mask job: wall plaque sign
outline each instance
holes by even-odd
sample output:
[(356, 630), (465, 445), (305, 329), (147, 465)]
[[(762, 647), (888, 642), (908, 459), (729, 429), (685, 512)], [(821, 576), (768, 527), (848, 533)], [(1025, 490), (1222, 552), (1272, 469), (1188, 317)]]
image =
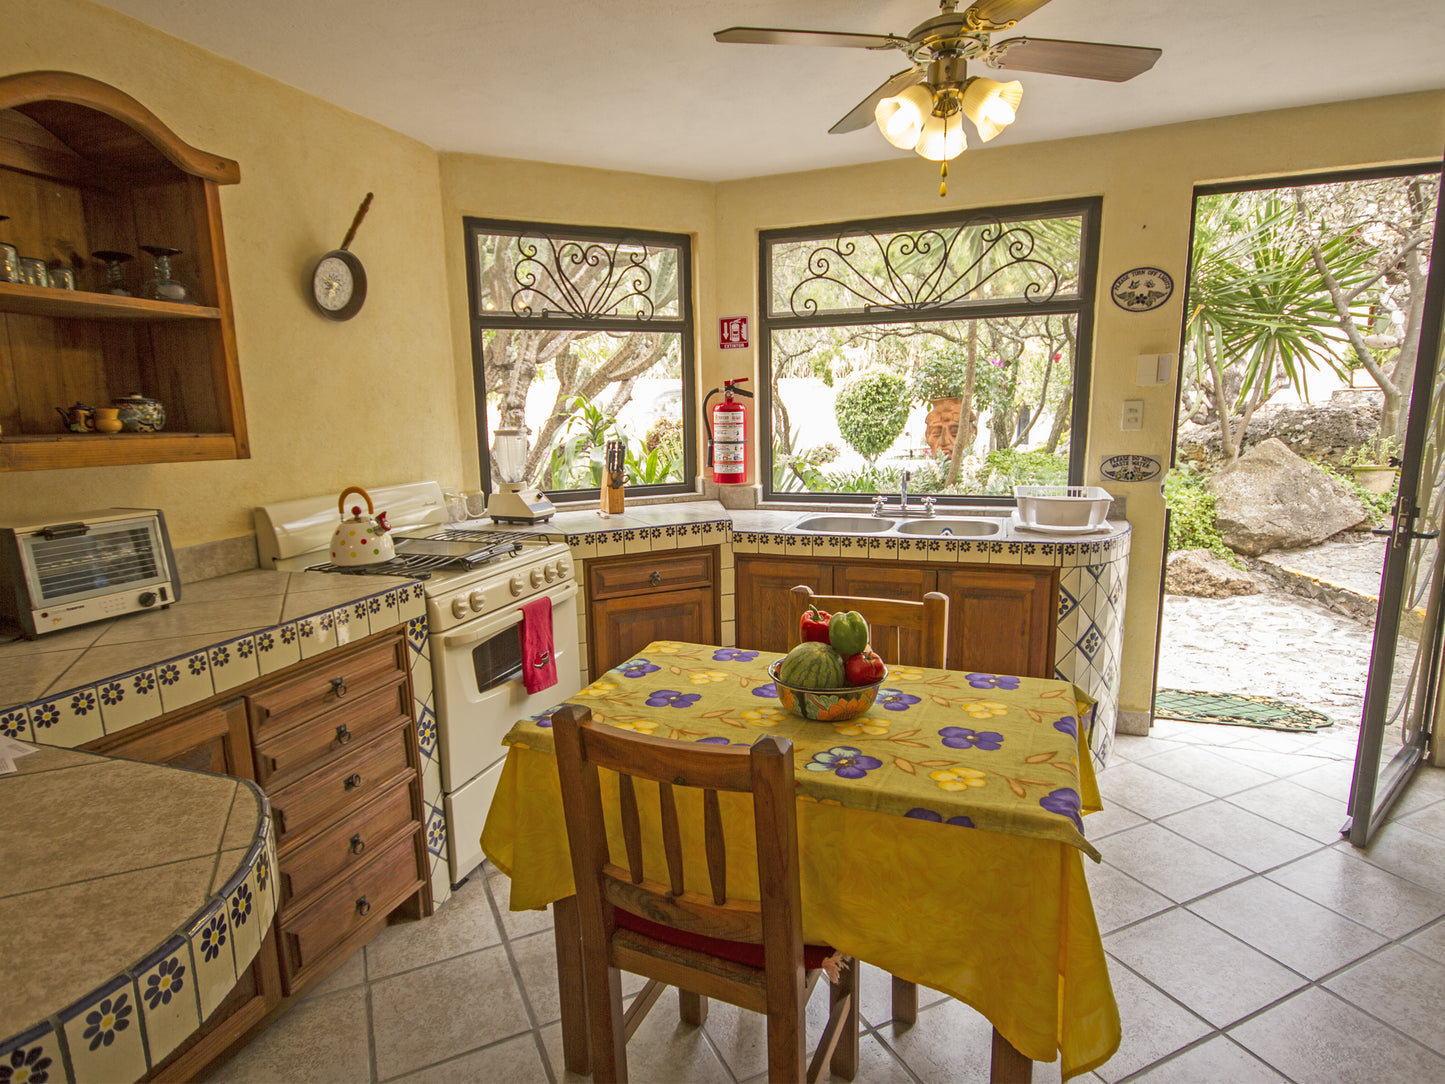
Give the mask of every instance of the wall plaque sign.
[(1169, 299), (1173, 291), (1173, 280), (1169, 274), (1157, 268), (1142, 267), (1128, 271), (1116, 278), (1111, 288), (1111, 297), (1117, 306), (1127, 311), (1148, 311), (1159, 307)]
[(1110, 481), (1125, 482), (1144, 482), (1158, 478), (1164, 469), (1160, 459), (1154, 456), (1138, 454), (1119, 454), (1104, 458), (1099, 468), (1103, 478)]
[(747, 315), (736, 315), (719, 318), (719, 349), (744, 349), (749, 346), (748, 319)]

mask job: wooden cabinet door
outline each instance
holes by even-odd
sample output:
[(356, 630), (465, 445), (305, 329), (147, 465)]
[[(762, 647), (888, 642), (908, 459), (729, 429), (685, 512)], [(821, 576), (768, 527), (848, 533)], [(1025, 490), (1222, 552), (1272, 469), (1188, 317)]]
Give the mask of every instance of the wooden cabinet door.
[(825, 594), (833, 591), (833, 569), (831, 565), (805, 559), (742, 554), (735, 557), (736, 646), (747, 649), (780, 652), (787, 652), (793, 623), (791, 588), (800, 584), (809, 586), (817, 593)]
[(716, 645), (721, 639), (714, 586), (609, 598), (591, 603), (589, 650), (589, 673), (593, 679), (631, 658), (652, 640), (672, 640)]
[(84, 749), (117, 757), (251, 779), (255, 779), (244, 701), (239, 699), (167, 717), (88, 743)]
[(1057, 569), (1007, 569), (990, 566), (938, 571), (938, 589), (948, 595), (950, 602), (948, 660), (950, 669), (1048, 678), (1053, 676), (1058, 578)]
[[(841, 564), (834, 567), (832, 594), (843, 596), (921, 601), (926, 592), (936, 590), (937, 574), (934, 570), (894, 566), (884, 561), (862, 564)], [(922, 637), (914, 630), (878, 626), (870, 624), (871, 644), (887, 664), (922, 665)]]

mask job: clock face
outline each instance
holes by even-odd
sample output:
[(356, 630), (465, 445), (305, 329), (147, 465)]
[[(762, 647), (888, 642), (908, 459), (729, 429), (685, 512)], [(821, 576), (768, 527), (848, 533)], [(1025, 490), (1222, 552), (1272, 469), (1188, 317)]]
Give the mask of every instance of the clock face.
[(316, 266), (313, 276), (313, 300), (322, 314), (336, 320), (348, 319), (357, 313), (365, 297), (365, 275), (359, 260), (347, 250), (337, 250), (323, 257)]

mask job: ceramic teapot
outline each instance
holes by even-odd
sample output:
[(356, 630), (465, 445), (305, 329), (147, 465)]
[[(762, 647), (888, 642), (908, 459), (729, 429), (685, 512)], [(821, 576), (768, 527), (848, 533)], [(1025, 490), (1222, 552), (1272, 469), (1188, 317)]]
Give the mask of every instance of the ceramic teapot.
[(94, 408), (77, 402), (69, 408), (59, 407), (55, 408), (62, 418), (67, 428), (73, 432), (82, 433), (94, 431)]
[(159, 401), (136, 393), (129, 396), (112, 398), (112, 406), (118, 409), (118, 416), (126, 432), (156, 432), (162, 430), (166, 420), (164, 408)]
[[(395, 558), (395, 548), (388, 531), (385, 512), (375, 514), (372, 500), (364, 489), (354, 486), (346, 488), (340, 495), (338, 506), (342, 519), (333, 536), (330, 547), (331, 561), (338, 565), (349, 566), (375, 564)], [(352, 518), (346, 518), (346, 499), (354, 493), (366, 501), (366, 514), (362, 513), (360, 504), (351, 507)]]

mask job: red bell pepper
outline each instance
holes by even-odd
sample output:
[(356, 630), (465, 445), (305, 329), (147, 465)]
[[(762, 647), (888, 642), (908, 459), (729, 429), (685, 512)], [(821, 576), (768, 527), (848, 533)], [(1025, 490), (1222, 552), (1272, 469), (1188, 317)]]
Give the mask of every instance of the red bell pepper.
[(849, 685), (857, 686), (868, 685), (880, 680), (884, 676), (886, 669), (882, 659), (868, 646), (863, 651), (844, 658), (845, 678)]
[(829, 623), (832, 616), (827, 612), (819, 609), (814, 605), (803, 613), (800, 619), (800, 642), (814, 642), (829, 643)]

